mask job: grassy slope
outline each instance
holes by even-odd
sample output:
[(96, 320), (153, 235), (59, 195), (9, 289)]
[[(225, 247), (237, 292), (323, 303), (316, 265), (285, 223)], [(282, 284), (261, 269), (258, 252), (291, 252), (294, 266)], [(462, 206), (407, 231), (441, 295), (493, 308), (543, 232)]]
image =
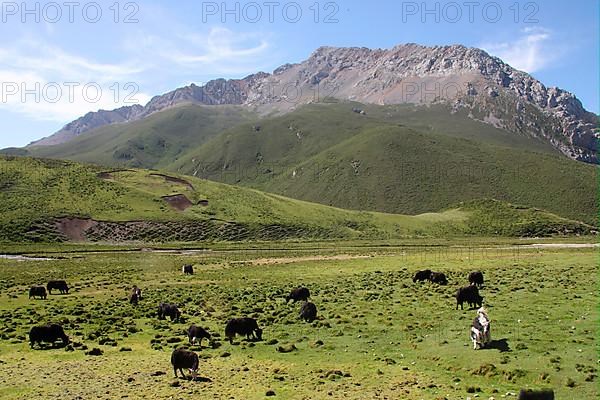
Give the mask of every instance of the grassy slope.
[[(274, 163), (282, 167), (290, 167), (366, 130), (379, 127), (392, 127), (403, 126), (421, 133), (430, 133), (459, 138), (471, 139), (493, 144), (555, 154), (554, 150), (548, 145), (530, 138), (513, 134), (473, 120), (467, 117), (465, 113), (452, 113), (444, 106), (416, 107), (407, 105), (387, 106), (372, 106), (355, 103), (329, 104), (322, 103), (304, 106), (295, 111), (279, 117), (266, 118), (260, 122), (260, 132), (252, 130), (252, 124), (244, 124), (230, 129), (195, 149), (190, 147), (187, 155), (183, 156), (169, 167), (191, 175), (196, 168), (193, 158), (201, 165), (207, 165), (210, 172), (218, 166), (229, 165), (234, 168), (251, 169), (257, 165), (257, 155), (260, 154), (265, 163)], [(360, 108), (367, 111), (366, 116), (351, 112), (352, 108)]]
[(367, 130), (298, 164), (295, 168), (296, 176), (288, 171), (256, 185), (259, 189), (277, 192), (287, 196), (312, 201), (319, 200), (327, 204), (354, 209), (374, 209), (392, 212), (414, 214), (443, 209), (458, 202), (487, 197), (546, 209), (564, 216), (592, 223), (596, 222), (595, 167), (571, 161), (563, 157), (496, 146), (436, 135), (419, 133), (403, 126)]
[[(380, 398), (421, 400), (474, 398), (467, 390), (479, 387), (478, 398), (501, 398), (524, 387), (554, 387), (558, 399), (598, 399), (596, 343), (598, 334), (597, 250), (591, 249), (516, 249), (494, 250), (484, 244), (481, 248), (405, 249), (382, 253), (365, 251), (366, 258), (334, 260), (289, 260), (258, 267), (251, 260), (274, 257), (270, 253), (176, 254), (149, 253), (67, 254), (64, 260), (15, 262), (0, 259), (0, 316), (3, 322), (0, 333), (0, 397), (4, 399), (89, 398), (212, 398), (263, 399), (270, 388), (282, 399), (363, 399)], [(508, 351), (493, 349), (473, 351), (467, 335), (475, 310), (456, 311), (453, 296), (457, 286), (465, 284), (468, 271), (482, 269), (487, 283), (481, 291), (492, 320), (492, 338), (507, 345)], [(193, 322), (213, 332), (215, 347), (193, 348), (202, 357), (199, 374), (211, 381), (191, 382), (179, 379), (179, 387), (169, 386), (174, 380), (169, 362), (171, 348), (187, 343), (183, 331)], [(25, 338), (32, 324), (63, 320), (73, 342), (104, 350), (103, 356), (87, 356), (79, 345), (71, 353), (62, 349), (30, 350)], [(264, 331), (264, 341), (253, 345), (238, 338), (233, 346), (222, 338), (226, 319), (243, 315), (255, 315)], [(300, 305), (284, 304), (283, 294), (300, 283), (309, 287), (322, 319), (312, 325), (296, 320)], [(27, 287), (54, 278), (66, 279), (73, 288), (68, 296), (53, 295), (46, 301), (27, 299)], [(446, 272), (451, 283), (445, 287), (412, 283), (411, 274), (422, 267)], [(157, 322), (155, 306), (160, 301), (180, 302), (186, 323)], [(134, 309), (125, 298), (132, 284), (142, 286), (145, 299)], [(193, 262), (197, 272), (194, 276), (181, 276), (180, 265)], [(279, 354), (277, 347), (293, 343), (297, 351)], [(341, 370), (350, 376), (325, 376), (329, 370)], [(115, 346), (98, 344), (106, 336), (116, 341)], [(292, 257), (299, 255), (292, 249), (279, 256)], [(158, 370), (166, 375), (152, 376)], [(118, 351), (126, 346), (131, 352)]]
[(295, 112), (261, 122), (261, 130), (255, 133), (248, 124), (233, 128), (217, 136), (171, 165), (169, 169), (229, 183), (247, 185), (261, 190), (344, 208), (375, 210), (394, 213), (414, 214), (443, 209), (459, 202), (488, 197), (546, 209), (561, 215), (592, 223), (596, 222), (595, 167), (571, 161), (559, 155), (548, 145), (531, 138), (517, 135), (471, 120), (461, 113), (452, 114), (440, 106), (416, 108), (409, 106), (365, 107), (366, 116), (352, 112), (350, 104), (320, 104), (304, 107)]
[[(60, 216), (81, 216), (106, 221), (128, 221), (143, 220), (166, 221), (170, 220), (183, 221), (215, 220), (258, 225), (311, 226), (334, 230), (340, 238), (374, 234), (386, 236), (445, 230), (441, 225), (445, 222), (459, 223), (467, 217), (465, 213), (454, 210), (439, 214), (420, 216), (408, 216), (348, 211), (281, 197), (256, 191), (193, 178), (188, 178), (195, 190), (189, 189), (186, 185), (166, 182), (163, 178), (150, 175), (150, 171), (138, 170), (115, 172), (110, 180), (98, 179), (97, 174), (102, 169), (69, 162), (21, 158), (14, 159), (0, 158), (0, 178), (3, 234), (5, 239), (22, 230), (35, 221), (44, 221)], [(176, 211), (162, 201), (161, 196), (180, 193), (185, 195), (195, 204), (200, 200), (209, 200), (208, 207), (196, 205), (183, 212)]]
[[(254, 116), (235, 107), (205, 107), (185, 105), (156, 114), (142, 121), (98, 129), (64, 145), (30, 149), (31, 154), (99, 163), (104, 165), (160, 168), (227, 183), (243, 185), (286, 196), (343, 208), (373, 210), (390, 213), (415, 214), (441, 210), (459, 202), (488, 197), (545, 209), (563, 216), (591, 223), (596, 223), (595, 167), (567, 160), (547, 144), (537, 139), (511, 133), (470, 119), (464, 111), (452, 112), (445, 106), (416, 107), (408, 105), (379, 106), (350, 103), (326, 104), (311, 104), (283, 116), (269, 117), (257, 122)], [(366, 116), (351, 111), (353, 107), (365, 109)]]
[[(101, 128), (64, 145), (29, 149), (35, 155), (64, 158), (116, 166), (158, 167), (224, 182), (247, 185), (258, 189), (345, 208), (366, 209), (398, 213), (415, 213), (438, 210), (456, 203), (483, 197), (493, 197), (547, 209), (562, 215), (591, 222), (595, 220), (596, 202), (592, 195), (594, 167), (567, 161), (546, 143), (526, 136), (516, 135), (470, 119), (464, 112), (452, 112), (444, 106), (416, 107), (407, 105), (379, 106), (342, 103), (338, 104), (313, 104), (283, 116), (267, 118), (259, 122), (254, 121), (255, 117), (235, 107), (204, 107), (183, 105), (134, 123)], [(349, 190), (355, 184), (351, 164), (359, 161), (371, 182), (361, 186), (361, 192)], [(324, 168), (336, 176), (337, 184), (331, 190), (319, 179)], [(350, 111), (354, 107), (364, 108), (367, 114), (361, 115)], [(289, 179), (294, 169), (303, 174), (299, 179)], [(328, 158), (332, 153), (336, 156), (335, 163)], [(384, 131), (388, 137), (376, 139)], [(252, 128), (260, 124), (260, 132)], [(425, 186), (425, 181), (435, 183)]]
[[(521, 234), (511, 226), (525, 221), (547, 227), (545, 234), (586, 227), (541, 211), (524, 221), (519, 214), (505, 223), (475, 211), (488, 208), (486, 204), (475, 207), (469, 205), (468, 210), (450, 209), (441, 213), (430, 213), (414, 216), (343, 210), (257, 191), (184, 176), (194, 187), (179, 183), (167, 182), (164, 178), (151, 175), (151, 171), (131, 170), (112, 173), (110, 180), (98, 178), (100, 167), (87, 166), (71, 162), (21, 158), (0, 158), (0, 194), (2, 238), (15, 240), (27, 238), (29, 227), (35, 222), (50, 221), (59, 216), (79, 216), (104, 221), (224, 221), (253, 226), (280, 225), (286, 227), (301, 226), (329, 231), (332, 238), (350, 238), (371, 237), (388, 238), (410, 236), (441, 236), (445, 234), (476, 234), (489, 231), (490, 220), (503, 227), (489, 233), (506, 235)], [(162, 200), (161, 195), (183, 194), (195, 204), (183, 212), (175, 211)], [(45, 240), (44, 232), (33, 232), (39, 236), (36, 240)], [(208, 206), (197, 205), (200, 200), (208, 200)], [(498, 203), (501, 209), (511, 209), (510, 205)], [(484, 217), (489, 220), (482, 224)]]
[(34, 156), (67, 159), (113, 166), (148, 168), (158, 168), (174, 161), (189, 148), (202, 144), (209, 138), (224, 130), (253, 118), (252, 114), (239, 107), (227, 106), (204, 107), (196, 105), (182, 104), (162, 112), (154, 114), (142, 120), (126, 124), (111, 125), (88, 132), (73, 140), (61, 145), (28, 148), (29, 154)]

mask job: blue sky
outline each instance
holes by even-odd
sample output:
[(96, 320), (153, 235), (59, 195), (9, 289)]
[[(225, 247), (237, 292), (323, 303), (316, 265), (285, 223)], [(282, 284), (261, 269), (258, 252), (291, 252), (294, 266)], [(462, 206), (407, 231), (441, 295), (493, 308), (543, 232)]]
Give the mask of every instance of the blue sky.
[(112, 1), (82, 2), (61, 2), (1, 2), (0, 35), (4, 39), (0, 44), (0, 147), (21, 146), (52, 133), (68, 122), (89, 111), (111, 109), (137, 101), (144, 104), (153, 96), (193, 82), (199, 84), (218, 77), (239, 78), (260, 70), (268, 72), (287, 62), (298, 62), (308, 57), (318, 46), (363, 46), (373, 48), (389, 48), (399, 44), (412, 42), (427, 45), (461, 44), (483, 48), (517, 68), (528, 72), (548, 86), (557, 86), (573, 92), (588, 110), (598, 112), (599, 2), (595, 0), (559, 1), (404, 1), (399, 0), (366, 2), (353, 0), (327, 1), (199, 1)]

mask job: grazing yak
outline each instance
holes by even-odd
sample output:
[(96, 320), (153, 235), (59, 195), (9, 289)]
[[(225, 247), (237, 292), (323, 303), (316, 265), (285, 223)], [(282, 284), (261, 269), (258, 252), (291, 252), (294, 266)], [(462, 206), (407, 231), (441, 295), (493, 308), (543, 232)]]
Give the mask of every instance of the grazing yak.
[(491, 342), (491, 331), (490, 320), (486, 310), (482, 307), (477, 310), (477, 317), (473, 320), (470, 335), (473, 345), (474, 350), (485, 347), (489, 343)]
[(46, 299), (47, 295), (46, 288), (42, 286), (32, 286), (29, 290), (29, 299), (38, 297), (42, 299)]
[(441, 285), (445, 285), (449, 282), (448, 281), (445, 274), (440, 272), (431, 272), (429, 279), (431, 283), (435, 283)]
[(61, 294), (68, 294), (69, 290), (69, 288), (67, 284), (64, 280), (58, 280), (54, 281), (49, 281), (47, 285), (47, 289), (49, 294), (52, 294), (52, 290), (59, 290)]
[(305, 302), (302, 306), (300, 312), (299, 318), (307, 322), (312, 322), (316, 319), (317, 315), (317, 309), (315, 305), (311, 302)]
[(481, 286), (484, 284), (484, 280), (483, 273), (480, 271), (473, 271), (469, 273), (468, 278), (469, 283), (473, 285)]
[(292, 299), (294, 303), (298, 301), (307, 301), (310, 296), (310, 290), (305, 287), (300, 287), (292, 290), (288, 296), (286, 296), (286, 303), (290, 301)]
[(131, 291), (129, 298), (129, 302), (133, 305), (137, 305), (140, 299), (141, 301), (142, 297), (142, 293), (141, 289), (134, 285), (134, 286)]
[(483, 303), (483, 297), (479, 296), (479, 291), (477, 287), (473, 285), (462, 287), (457, 290), (456, 297), (457, 303), (456, 310), (460, 304), (461, 310), (463, 309), (463, 303), (467, 302), (471, 308), (475, 306), (481, 307)]
[(554, 391), (551, 389), (543, 389), (539, 390), (525, 389), (521, 389), (517, 400), (555, 400)]
[(428, 269), (424, 270), (421, 270), (416, 272), (413, 278), (413, 282), (420, 281), (420, 282), (424, 281), (429, 280), (431, 275), (432, 271)]
[(188, 330), (188, 336), (190, 345), (194, 345), (197, 339), (199, 341), (199, 345), (202, 346), (202, 339), (205, 338), (209, 340), (210, 340), (211, 336), (204, 328), (195, 325), (191, 325)]
[(251, 339), (262, 340), (262, 329), (259, 328), (256, 320), (252, 318), (247, 317), (243, 318), (237, 318), (231, 319), (227, 322), (225, 330), (225, 335), (229, 340), (231, 344), (232, 344), (236, 334), (247, 337), (247, 339)]
[(188, 369), (192, 375), (192, 379), (196, 379), (197, 375), (197, 371), (199, 366), (199, 357), (195, 352), (180, 348), (173, 351), (171, 357), (171, 363), (174, 370), (175, 378), (179, 377), (177, 376), (177, 370), (179, 370), (183, 378), (187, 378), (186, 377), (183, 371), (184, 368)]
[(186, 275), (193, 275), (194, 271), (193, 272), (193, 267), (191, 264), (187, 264), (182, 267), (182, 273)]
[(158, 318), (160, 319), (164, 319), (168, 316), (171, 320), (172, 321), (179, 320), (181, 316), (181, 313), (178, 308), (176, 304), (164, 303), (160, 303), (158, 309)]
[(69, 338), (65, 333), (61, 325), (55, 324), (51, 324), (47, 325), (41, 326), (36, 326), (32, 327), (29, 333), (30, 346), (33, 348), (35, 343), (38, 343), (41, 347), (41, 343), (44, 342), (53, 344), (59, 339), (61, 339), (63, 346), (67, 346), (69, 343)]

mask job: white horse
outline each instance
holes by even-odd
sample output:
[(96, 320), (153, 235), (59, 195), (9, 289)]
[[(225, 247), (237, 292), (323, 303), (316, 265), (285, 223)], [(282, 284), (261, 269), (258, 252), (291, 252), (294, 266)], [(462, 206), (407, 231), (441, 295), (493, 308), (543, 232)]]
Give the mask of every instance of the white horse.
[(471, 329), (471, 338), (473, 342), (474, 349), (482, 348), (490, 342), (491, 342), (491, 333), (490, 320), (486, 310), (482, 306), (477, 312), (477, 317), (473, 321)]

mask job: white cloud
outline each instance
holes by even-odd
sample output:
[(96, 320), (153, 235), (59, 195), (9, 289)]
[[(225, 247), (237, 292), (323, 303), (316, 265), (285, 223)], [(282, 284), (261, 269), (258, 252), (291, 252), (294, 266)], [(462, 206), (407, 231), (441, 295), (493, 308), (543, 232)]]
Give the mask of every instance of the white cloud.
[(11, 47), (0, 49), (0, 109), (21, 113), (32, 119), (65, 122), (76, 118), (90, 111), (101, 109), (111, 109), (133, 104), (137, 100), (142, 103), (147, 102), (151, 97), (143, 92), (127, 98), (128, 94), (137, 90), (134, 86), (125, 86), (129, 82), (135, 82), (136, 76), (143, 70), (130, 64), (116, 64), (98, 63), (76, 55), (70, 54), (57, 47), (50, 46), (44, 43), (30, 40), (21, 40)]
[[(171, 78), (188, 81), (195, 76), (226, 76), (256, 71), (270, 46), (264, 34), (236, 33), (224, 28), (214, 28), (203, 34), (173, 24), (168, 27), (177, 33), (167, 34), (139, 32), (123, 39), (121, 51), (109, 55), (114, 58), (122, 55), (124, 61), (116, 63), (104, 63), (72, 53), (41, 40), (33, 39), (29, 36), (0, 49), (0, 109), (24, 114), (27, 118), (65, 123), (81, 116), (90, 111), (101, 109), (112, 109), (136, 103), (145, 104), (151, 99), (150, 91), (155, 96), (156, 85), (172, 85)], [(72, 89), (68, 86), (73, 82), (79, 83)], [(101, 97), (95, 99), (98, 86)], [(55, 98), (58, 89), (61, 93), (59, 97)], [(138, 86), (127, 86), (130, 82)], [(132, 96), (126, 97), (133, 92), (137, 92)]]
[(237, 74), (256, 71), (263, 64), (270, 46), (267, 35), (259, 33), (237, 33), (225, 28), (212, 28), (207, 33), (187, 32), (183, 29), (170, 37), (162, 35), (139, 33), (137, 37), (132, 37), (127, 40), (125, 47), (128, 52), (148, 61), (147, 64), (161, 70), (167, 70), (175, 68), (184, 71), (197, 71), (202, 69), (204, 73), (222, 75)]
[(531, 28), (526, 28), (521, 31), (521, 36), (515, 40), (510, 42), (485, 43), (479, 46), (489, 53), (499, 57), (515, 68), (530, 73), (536, 72), (545, 68), (558, 59), (562, 53), (552, 38), (552, 32), (546, 29), (539, 27)]

